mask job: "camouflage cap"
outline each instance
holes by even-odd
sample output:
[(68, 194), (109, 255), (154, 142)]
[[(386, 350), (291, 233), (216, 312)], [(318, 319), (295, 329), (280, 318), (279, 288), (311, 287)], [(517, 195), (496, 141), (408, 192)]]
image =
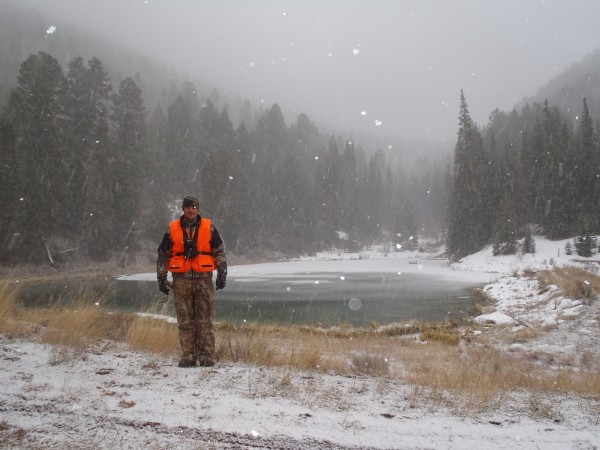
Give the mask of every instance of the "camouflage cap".
[(199, 209), (199, 201), (197, 197), (190, 195), (186, 195), (183, 200), (182, 205), (182, 210), (187, 206), (193, 206), (197, 209)]

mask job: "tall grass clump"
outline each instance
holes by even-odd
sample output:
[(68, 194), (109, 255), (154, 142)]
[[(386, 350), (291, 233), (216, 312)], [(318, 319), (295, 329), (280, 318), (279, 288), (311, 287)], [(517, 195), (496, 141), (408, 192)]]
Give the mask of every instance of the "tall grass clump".
[(150, 315), (138, 315), (133, 318), (127, 330), (126, 337), (129, 344), (132, 349), (154, 353), (166, 356), (172, 356), (179, 350), (179, 340), (177, 326), (175, 322), (164, 315), (164, 304), (158, 302), (148, 310)]
[(543, 271), (537, 276), (541, 286), (555, 285), (558, 286), (563, 295), (569, 298), (582, 300), (585, 304), (589, 305), (596, 300), (600, 292), (600, 276), (580, 268), (572, 267), (558, 268), (551, 271)]
[(360, 353), (351, 357), (353, 371), (363, 374), (375, 376), (383, 376), (388, 375), (390, 371), (390, 367), (388, 363), (388, 359), (386, 357), (368, 352)]
[(467, 406), (475, 410), (485, 408), (496, 401), (509, 391), (522, 390), (551, 393), (574, 393), (596, 395), (600, 393), (600, 376), (598, 372), (588, 373), (572, 370), (552, 370), (524, 361), (516, 356), (503, 354), (492, 348), (469, 348), (453, 347), (432, 343), (419, 351), (404, 355), (403, 361), (406, 368), (405, 376), (408, 382), (428, 388), (433, 392), (455, 392), (466, 400)]
[(49, 344), (66, 346), (82, 350), (88, 345), (97, 340), (107, 338), (114, 327), (118, 316), (112, 317), (105, 312), (105, 306), (110, 297), (107, 291), (99, 291), (86, 284), (79, 293), (72, 293), (59, 300), (59, 306), (50, 310), (38, 309), (33, 309), (27, 313), (27, 317), (34, 320), (37, 315), (38, 320), (45, 325), (45, 331), (42, 335), (42, 341)]
[(0, 331), (9, 334), (20, 332), (23, 328), (18, 319), (20, 308), (17, 299), (20, 285), (9, 278), (0, 280)]
[(216, 352), (218, 360), (230, 360), (235, 363), (240, 362), (251, 364), (270, 366), (277, 366), (282, 365), (281, 360), (281, 353), (277, 350), (273, 344), (273, 340), (265, 330), (258, 329), (256, 332), (238, 332), (234, 329), (218, 335)]
[(439, 325), (434, 323), (424, 329), (420, 333), (420, 337), (422, 341), (434, 341), (455, 346), (459, 344), (460, 340), (460, 334), (461, 332), (457, 324), (451, 321), (448, 321)]

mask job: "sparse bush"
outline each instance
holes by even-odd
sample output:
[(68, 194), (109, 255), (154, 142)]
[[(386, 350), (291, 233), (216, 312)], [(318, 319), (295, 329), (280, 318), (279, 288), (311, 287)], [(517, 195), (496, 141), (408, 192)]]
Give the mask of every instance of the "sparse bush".
[(600, 276), (591, 273), (583, 269), (572, 267), (567, 268), (557, 268), (552, 271), (545, 271), (539, 274), (539, 281), (541, 286), (556, 285), (565, 296), (572, 299), (579, 299), (584, 301), (585, 303), (590, 304), (594, 301), (598, 292), (600, 292)]
[(569, 256), (573, 254), (573, 247), (571, 243), (571, 241), (567, 241), (565, 245), (565, 251), (566, 255), (570, 255)]
[(469, 308), (468, 312), (470, 316), (475, 317), (479, 316), (483, 314), (483, 308), (481, 304), (477, 303), (475, 303)]
[(377, 355), (373, 355), (364, 353), (357, 355), (353, 355), (351, 359), (353, 371), (364, 374), (376, 376), (388, 375), (390, 369), (387, 358)]
[(439, 326), (435, 325), (431, 326), (421, 332), (420, 335), (421, 340), (426, 341), (432, 341), (444, 343), (450, 345), (458, 345), (460, 341), (460, 331), (454, 322), (449, 322)]
[(526, 225), (524, 230), (525, 234), (524, 240), (523, 243), (523, 252), (525, 253), (534, 254), (536, 251), (536, 246), (535, 241), (532, 234), (532, 230), (530, 225)]

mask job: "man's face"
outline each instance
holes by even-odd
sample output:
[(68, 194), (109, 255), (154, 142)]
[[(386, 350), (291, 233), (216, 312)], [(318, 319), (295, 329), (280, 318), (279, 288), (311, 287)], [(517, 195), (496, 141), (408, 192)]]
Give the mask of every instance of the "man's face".
[(184, 207), (183, 211), (184, 213), (184, 217), (189, 220), (192, 220), (196, 218), (198, 214), (198, 210), (196, 206), (190, 205)]

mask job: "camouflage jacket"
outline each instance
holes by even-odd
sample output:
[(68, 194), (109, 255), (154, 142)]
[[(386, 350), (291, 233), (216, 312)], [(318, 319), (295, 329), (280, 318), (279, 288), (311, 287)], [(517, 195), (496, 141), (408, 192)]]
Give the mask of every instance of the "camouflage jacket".
[[(158, 248), (157, 263), (157, 279), (167, 278), (169, 260), (172, 255), (171, 250), (173, 245), (169, 230), (164, 235), (162, 240)], [(211, 223), (211, 237), (210, 241), (213, 257), (217, 266), (217, 271), (227, 271), (227, 263), (224, 243), (217, 229)], [(182, 225), (189, 235), (194, 235), (196, 230), (199, 226), (201, 218), (198, 214), (197, 220), (190, 223), (184, 220), (183, 214), (180, 219)], [(194, 272), (192, 275), (196, 275), (199, 277), (208, 275)]]

